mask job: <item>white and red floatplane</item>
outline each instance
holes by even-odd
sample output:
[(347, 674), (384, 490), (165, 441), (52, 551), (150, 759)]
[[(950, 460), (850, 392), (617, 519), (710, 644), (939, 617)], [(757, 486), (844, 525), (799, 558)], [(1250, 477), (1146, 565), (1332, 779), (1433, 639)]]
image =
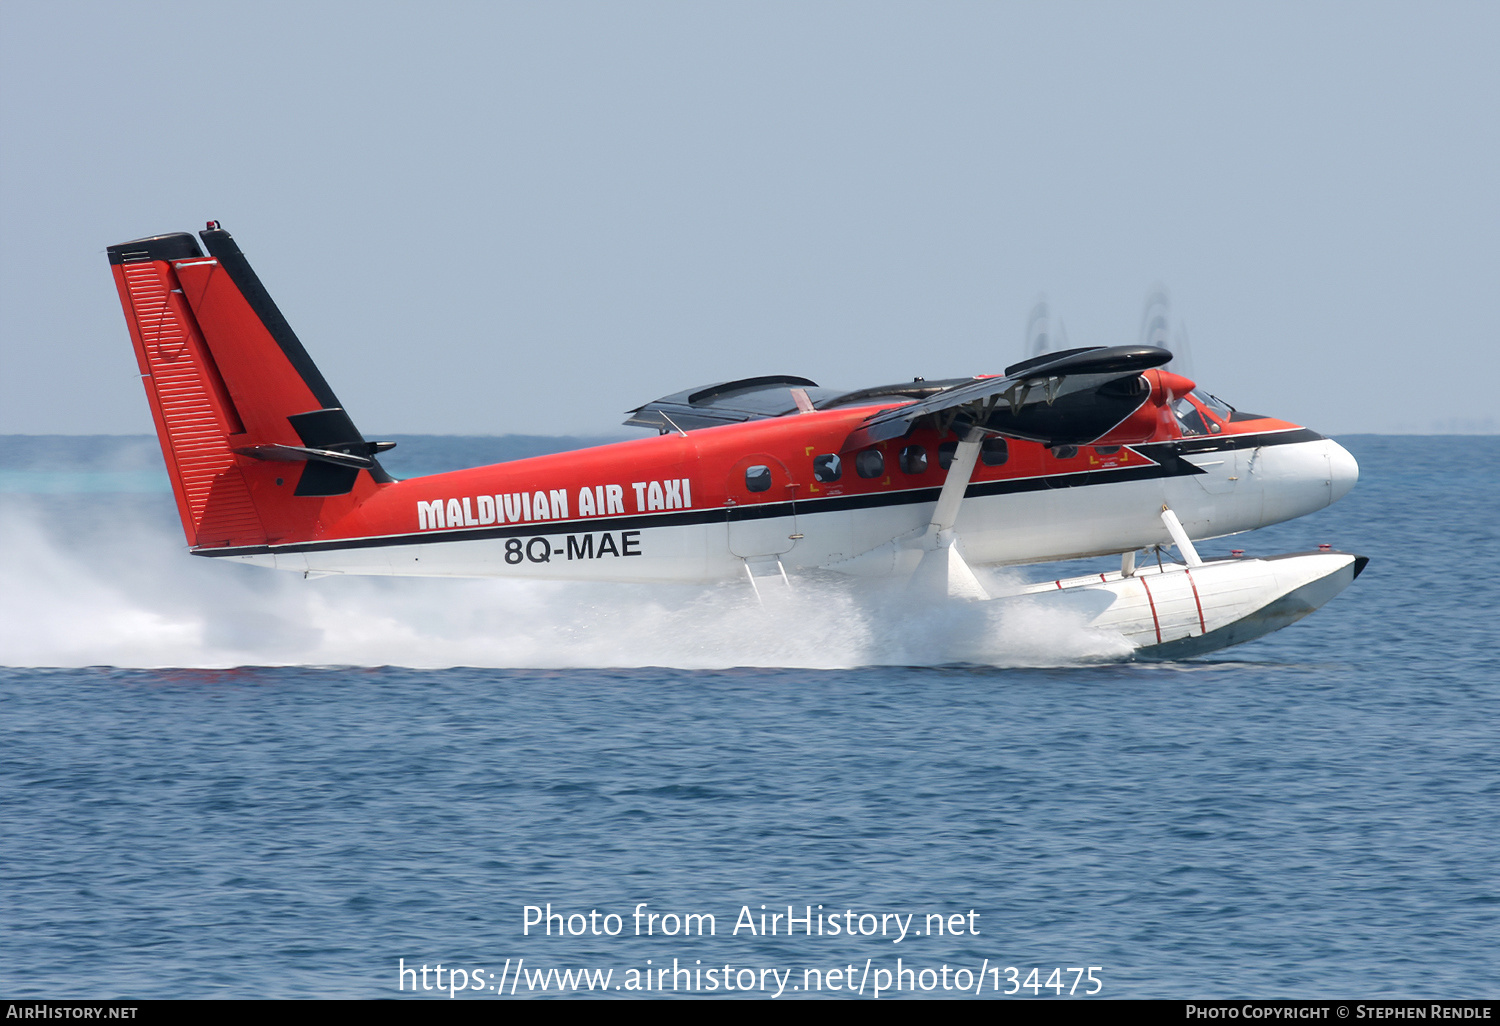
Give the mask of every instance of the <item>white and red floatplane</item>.
[[(110, 246), (109, 256), (191, 552), (313, 575), (331, 574), (543, 578), (586, 581), (705, 582), (739, 577), (760, 592), (790, 588), (799, 572), (906, 578), (937, 600), (993, 600), (970, 568), (1121, 554), (1121, 570), (1028, 588), (1080, 609), (1095, 626), (1120, 631), (1143, 657), (1173, 658), (1201, 654), (1264, 635), (1309, 613), (1350, 584), (1365, 558), (1330, 550), (1262, 558), (1200, 559), (1192, 541), (1252, 530), (1328, 507), (1355, 484), (1359, 467), (1345, 448), (1305, 427), (1235, 409), (1166, 368), (1171, 352), (1147, 345), (1076, 349), (1034, 357), (993, 376), (910, 382), (851, 391), (788, 376), (759, 377), (689, 389), (638, 407), (626, 422), (656, 431), (640, 440), (397, 481), (383, 471), (377, 456), (394, 443), (365, 440), (228, 233), (213, 221), (200, 235), (167, 234)], [(1158, 560), (1136, 564), (1137, 553), (1154, 547)], [(1161, 547), (1174, 546), (1180, 559), (1162, 562)]]

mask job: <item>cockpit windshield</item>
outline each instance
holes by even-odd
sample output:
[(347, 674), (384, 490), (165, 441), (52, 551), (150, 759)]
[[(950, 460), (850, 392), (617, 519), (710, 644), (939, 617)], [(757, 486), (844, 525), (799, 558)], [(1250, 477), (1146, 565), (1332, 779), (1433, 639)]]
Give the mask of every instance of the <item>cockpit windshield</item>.
[(1221, 399), (1201, 389), (1196, 389), (1190, 394), (1211, 413), (1221, 421), (1228, 421), (1235, 411), (1234, 407)]
[(1216, 397), (1201, 390), (1195, 390), (1190, 395), (1176, 399), (1170, 404), (1185, 437), (1220, 433), (1224, 430), (1221, 422), (1229, 420), (1234, 408)]

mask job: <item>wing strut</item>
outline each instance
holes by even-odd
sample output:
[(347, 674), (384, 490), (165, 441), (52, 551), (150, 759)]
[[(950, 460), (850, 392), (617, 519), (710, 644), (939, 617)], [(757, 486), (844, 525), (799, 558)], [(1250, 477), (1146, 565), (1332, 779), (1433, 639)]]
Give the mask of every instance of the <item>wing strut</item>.
[(971, 428), (958, 444), (929, 524), (924, 532), (907, 544), (926, 551), (912, 576), (910, 584), (913, 588), (933, 595), (969, 599), (986, 599), (990, 597), (954, 545), (955, 538), (953, 531), (957, 516), (978, 459), (985, 433)]
[(1174, 511), (1164, 504), (1162, 508), (1161, 517), (1179, 552), (1183, 557), (1188, 566), (1200, 566), (1203, 562), (1189, 538)]

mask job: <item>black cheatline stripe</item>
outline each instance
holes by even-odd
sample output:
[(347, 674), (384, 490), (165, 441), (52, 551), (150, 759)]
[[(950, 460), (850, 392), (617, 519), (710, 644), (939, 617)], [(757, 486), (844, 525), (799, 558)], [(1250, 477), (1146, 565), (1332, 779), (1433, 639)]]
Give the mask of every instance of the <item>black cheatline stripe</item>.
[[(900, 491), (761, 504), (600, 519), (533, 523), (460, 530), (431, 531), (389, 536), (192, 550), (195, 555), (217, 557), (310, 552), (575, 533), (595, 533), (724, 522), (731, 517), (743, 521), (792, 516), (794, 505), (798, 516), (832, 512), (934, 502), (941, 491), (937, 486)], [(1203, 470), (1177, 457), (1187, 443), (1179, 441), (1128, 446), (1155, 461), (1151, 465), (970, 484), (965, 497), (982, 497), (1206, 474)], [(1223, 446), (1221, 438), (1194, 439), (1193, 453), (1314, 441), (1324, 437), (1305, 428), (1250, 436), (1236, 436), (1239, 446)]]
[(1306, 427), (1252, 434), (1196, 436), (1167, 442), (1146, 443), (1129, 447), (1153, 459), (1151, 453), (1156, 450), (1180, 454), (1195, 454), (1208, 452), (1229, 451), (1278, 445), (1324, 440), (1325, 436)]
[[(380, 547), (547, 535), (615, 532), (666, 526), (682, 526), (701, 523), (721, 523), (725, 521), (726, 509), (721, 507), (670, 514), (652, 514), (602, 519), (541, 522), (460, 530), (430, 531), (399, 535), (261, 546), (245, 546), (207, 550), (193, 550), (193, 554), (212, 557), (286, 553)], [(790, 515), (786, 513), (766, 513), (761, 516)]]

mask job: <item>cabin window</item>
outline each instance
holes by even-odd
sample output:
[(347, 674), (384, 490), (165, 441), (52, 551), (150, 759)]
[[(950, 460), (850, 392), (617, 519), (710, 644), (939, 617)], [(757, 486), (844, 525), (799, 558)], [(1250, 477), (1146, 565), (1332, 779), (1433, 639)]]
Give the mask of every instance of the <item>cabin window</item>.
[(928, 456), (924, 447), (915, 445), (906, 447), (900, 452), (899, 459), (901, 470), (908, 475), (918, 475), (924, 473), (928, 467)]
[(879, 477), (884, 473), (884, 456), (878, 449), (868, 449), (857, 453), (856, 458), (856, 471), (861, 478), (871, 479)]
[(813, 457), (814, 475), (818, 482), (829, 483), (838, 481), (841, 477), (842, 470), (840, 457), (836, 454), (824, 454)]
[(747, 468), (745, 476), (747, 490), (753, 493), (759, 493), (768, 491), (772, 483), (772, 476), (769, 466), (758, 465)]
[(1062, 445), (1051, 448), (1052, 453), (1055, 458), (1060, 459), (1073, 459), (1078, 455), (1079, 449), (1076, 445)]
[(1002, 437), (987, 437), (981, 445), (980, 458), (983, 464), (991, 467), (1003, 465), (1008, 461), (1008, 444), (1006, 439)]
[[(985, 466), (1000, 466), (1008, 461), (1008, 443), (1004, 437), (988, 437), (981, 443), (980, 458)], [(945, 442), (940, 444), (938, 451), (939, 466), (946, 471), (951, 467), (958, 446), (958, 442)]]

